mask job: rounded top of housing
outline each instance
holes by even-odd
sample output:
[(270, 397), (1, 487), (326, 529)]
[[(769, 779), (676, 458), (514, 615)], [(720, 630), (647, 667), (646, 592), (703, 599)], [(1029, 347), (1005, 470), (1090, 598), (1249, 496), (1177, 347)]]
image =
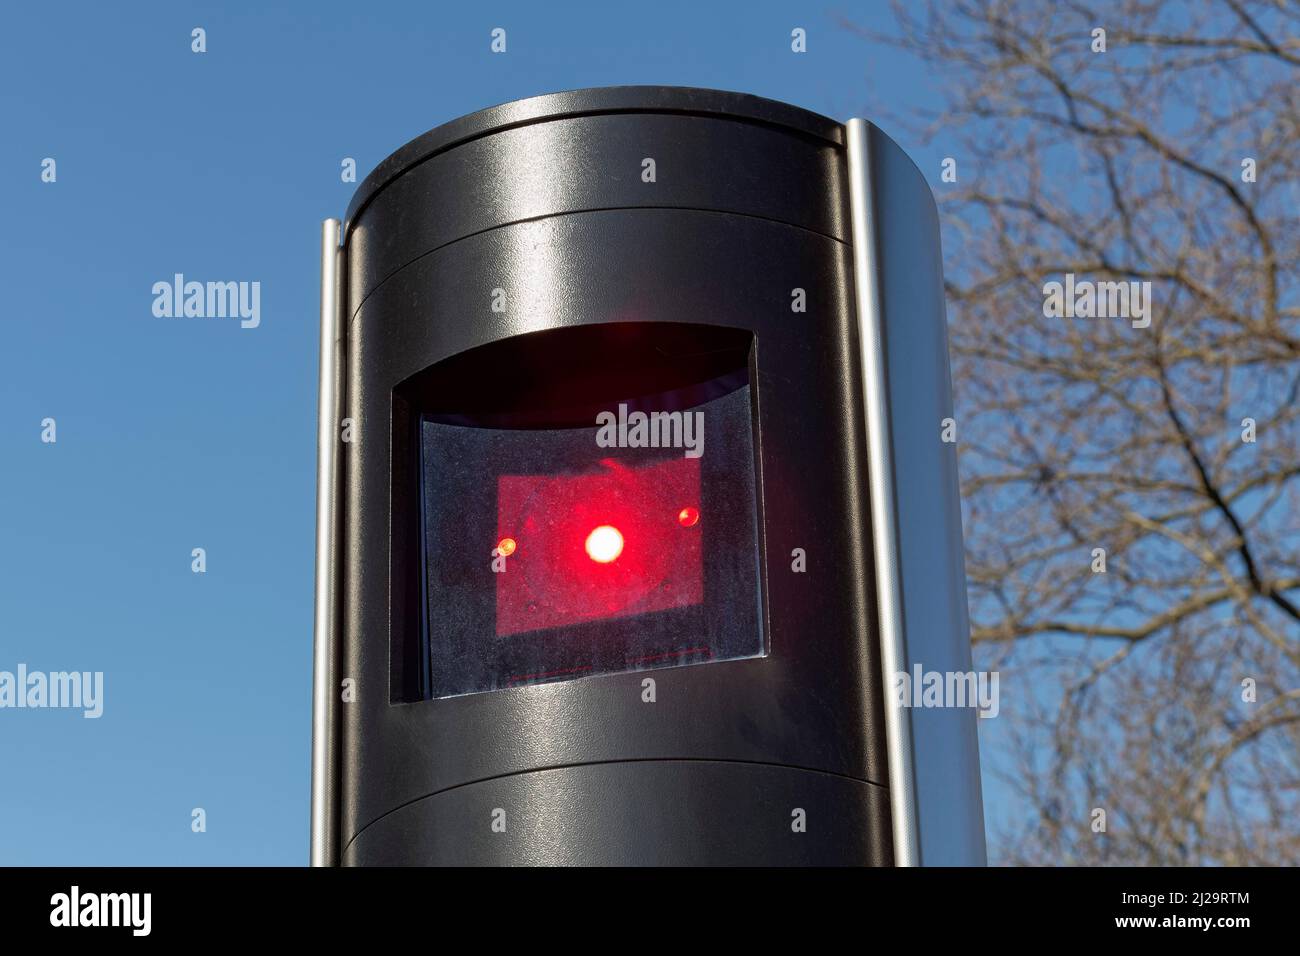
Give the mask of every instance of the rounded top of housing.
[(344, 235), (377, 193), (412, 167), (436, 155), (483, 136), (518, 127), (570, 117), (636, 113), (684, 115), (724, 119), (784, 129), (839, 147), (843, 142), (843, 126), (835, 120), (789, 104), (744, 93), (684, 87), (656, 86), (622, 86), (585, 89), (535, 96), (483, 109), (445, 123), (415, 138), (381, 161), (359, 185), (348, 207), (344, 228)]

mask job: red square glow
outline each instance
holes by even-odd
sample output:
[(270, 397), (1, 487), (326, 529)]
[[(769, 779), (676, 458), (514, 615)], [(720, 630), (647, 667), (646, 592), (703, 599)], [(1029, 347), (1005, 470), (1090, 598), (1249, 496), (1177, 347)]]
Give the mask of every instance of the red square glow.
[(498, 478), (498, 540), (514, 542), (503, 573), (496, 574), (496, 632), (500, 636), (696, 605), (703, 601), (701, 528), (708, 516), (700, 514), (700, 460), (681, 457), (638, 467), (605, 458), (598, 473), (563, 476), (537, 475), (503, 475)]

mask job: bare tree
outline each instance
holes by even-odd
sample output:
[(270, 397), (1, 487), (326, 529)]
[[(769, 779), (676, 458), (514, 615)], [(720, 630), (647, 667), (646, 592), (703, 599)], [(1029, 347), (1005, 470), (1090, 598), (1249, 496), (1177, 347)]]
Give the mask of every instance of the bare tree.
[[(985, 737), (986, 769), (1015, 791), (1017, 813), (990, 844), (999, 862), (1183, 864), (1300, 863), (1300, 289), (1296, 265), (1300, 242), (1300, 7), (1280, 0), (1125, 0), (1114, 2), (897, 3), (895, 31), (871, 38), (900, 46), (929, 61), (945, 78), (949, 106), (918, 132), (956, 160), (957, 182), (940, 186), (974, 639), (981, 665), (1002, 670), (1002, 724)], [(1150, 295), (1150, 316), (1048, 317), (1048, 284), (1067, 277)]]

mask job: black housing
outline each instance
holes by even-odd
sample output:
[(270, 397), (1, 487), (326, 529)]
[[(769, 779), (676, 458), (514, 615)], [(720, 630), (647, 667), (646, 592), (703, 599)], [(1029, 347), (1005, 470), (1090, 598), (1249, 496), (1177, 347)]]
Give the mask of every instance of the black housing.
[[(867, 465), (855, 318), (843, 126), (819, 115), (748, 95), (672, 88), (614, 88), (543, 96), (482, 111), (428, 132), (383, 161), (358, 189), (346, 219), (347, 413), (356, 424), (345, 462), (342, 675), (356, 680), (357, 700), (341, 707), (341, 861), (345, 864), (890, 864), (887, 774), (866, 481)], [(750, 332), (765, 657), (653, 671), (657, 702), (642, 703), (642, 673), (623, 673), (432, 700), (420, 698), (420, 581), (412, 566), (420, 528), (410, 423), (421, 410), (491, 414), (492, 393), (473, 388), (472, 361), (449, 386), (426, 370), (495, 343), (516, 357), (552, 330), (566, 330), (568, 367), (556, 362), (554, 381), (533, 382), (539, 419), (549, 414), (545, 399), (598, 400), (609, 369), (646, 375), (647, 349), (610, 350), (610, 323), (634, 324), (634, 335), (709, 343), (723, 329)], [(806, 573), (791, 570), (795, 548), (806, 552)], [(655, 182), (642, 181), (643, 159), (655, 160)], [(794, 289), (804, 289), (807, 311), (792, 311)], [(494, 289), (505, 290), (505, 312), (492, 311)], [(505, 832), (491, 826), (497, 810), (504, 810)]]

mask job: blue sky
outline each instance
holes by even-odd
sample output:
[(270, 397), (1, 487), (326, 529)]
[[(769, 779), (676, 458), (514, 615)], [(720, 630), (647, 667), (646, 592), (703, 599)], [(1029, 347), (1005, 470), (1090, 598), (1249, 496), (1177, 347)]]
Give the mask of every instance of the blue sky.
[[(0, 864), (300, 864), (307, 859), (319, 225), (344, 211), (354, 186), (340, 182), (340, 160), (355, 157), (360, 175), (417, 134), (473, 110), (520, 97), (587, 86), (654, 83), (740, 90), (783, 100), (841, 119), (938, 106), (940, 84), (920, 67), (843, 29), (840, 17), (884, 27), (884, 4), (656, 3), (651, 5), (318, 3), (297, 8), (267, 3), (10, 4), (0, 16), (0, 96), (5, 124), (0, 170), (8, 222), (0, 240), (7, 301), (0, 364), (0, 667), (105, 672), (105, 716), (87, 721), (76, 711), (0, 711)], [(261, 282), (261, 326), (252, 330), (224, 320), (177, 322), (153, 317), (151, 286), (180, 272), (194, 278)], [(886, 124), (936, 183), (943, 142), (922, 149)], [(508, 54), (489, 53), (489, 32), (508, 30)], [(790, 30), (808, 30), (808, 54), (790, 53)], [(190, 30), (206, 28), (208, 53), (191, 53)], [(56, 418), (58, 443), (41, 443), (41, 422)], [(41, 161), (57, 160), (57, 183), (41, 183)], [(189, 570), (196, 546), (207, 551), (207, 573)], [(207, 833), (190, 832), (194, 807), (207, 813)]]

